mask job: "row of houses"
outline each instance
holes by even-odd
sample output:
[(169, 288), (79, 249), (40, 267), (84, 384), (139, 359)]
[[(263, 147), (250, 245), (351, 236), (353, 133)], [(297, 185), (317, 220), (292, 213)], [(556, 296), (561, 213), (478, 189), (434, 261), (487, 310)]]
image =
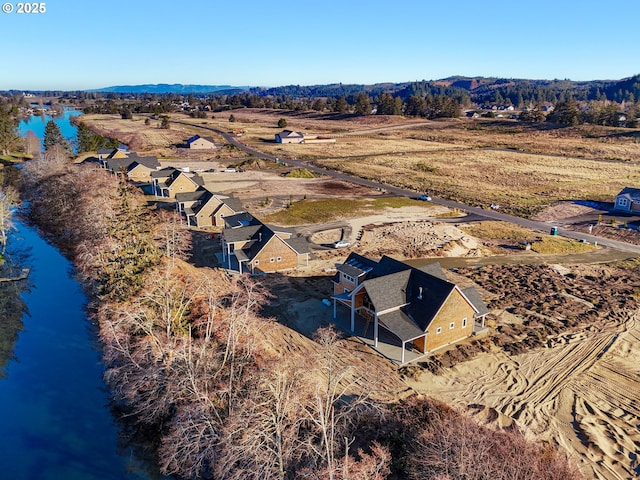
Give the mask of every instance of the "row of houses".
[[(336, 264), (336, 275), (332, 278), (334, 319), (338, 308), (345, 308), (350, 318), (350, 330), (356, 332), (356, 320), (373, 326), (374, 345), (377, 349), (382, 329), (397, 338), (402, 347), (400, 363), (404, 363), (407, 349), (413, 349), (424, 355), (464, 339), (484, 329), (485, 317), (489, 312), (475, 288), (462, 288), (448, 281), (440, 265), (435, 263), (422, 268), (417, 268), (386, 256), (377, 261), (353, 252), (343, 263)], [(157, 159), (112, 151), (100, 160), (106, 169), (113, 172), (124, 170), (132, 181), (148, 181), (154, 196), (175, 199), (177, 211), (184, 216), (188, 225), (199, 227), (220, 227), (220, 263), (229, 270), (255, 275), (292, 270), (309, 263), (309, 251), (307, 242), (290, 229), (265, 224), (243, 209), (240, 200), (232, 196), (206, 190), (201, 176), (171, 167), (160, 168)]]

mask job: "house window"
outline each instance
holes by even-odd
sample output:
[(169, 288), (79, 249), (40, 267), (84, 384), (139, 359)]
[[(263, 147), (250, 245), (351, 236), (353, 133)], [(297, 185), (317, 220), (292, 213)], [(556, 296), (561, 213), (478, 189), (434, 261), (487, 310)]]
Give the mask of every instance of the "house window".
[(180, 186), (179, 189), (180, 190), (182, 191), (184, 188), (183, 186)]
[(442, 333), (442, 327), (437, 327), (436, 330), (436, 334), (438, 334)]
[(278, 256), (277, 258), (277, 262), (280, 262), (282, 259), (282, 257)]
[(272, 256), (270, 259), (270, 263), (274, 263), (275, 260)]
[(259, 265), (259, 260), (256, 259), (254, 262), (254, 265)]
[(467, 324), (467, 319), (466, 317), (462, 319), (462, 328), (466, 328)]
[(617, 200), (619, 201), (618, 202), (619, 206), (624, 207), (626, 207), (628, 204), (628, 200), (625, 198), (621, 198)]
[(450, 329), (454, 329), (455, 325), (455, 322), (451, 322), (449, 325), (449, 329), (452, 330)]
[(353, 283), (355, 282), (355, 279), (352, 277), (348, 275), (343, 273), (342, 275), (344, 280), (348, 282)]

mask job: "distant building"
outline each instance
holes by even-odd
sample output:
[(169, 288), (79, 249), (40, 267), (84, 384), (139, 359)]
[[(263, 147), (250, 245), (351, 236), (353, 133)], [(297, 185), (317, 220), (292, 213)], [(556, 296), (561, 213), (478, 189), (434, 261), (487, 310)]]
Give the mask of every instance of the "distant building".
[(304, 143), (304, 135), (300, 132), (296, 132), (289, 130), (283, 130), (282, 132), (275, 134), (275, 139), (276, 143)]
[(213, 138), (209, 137), (202, 137), (198, 135), (193, 135), (195, 136), (190, 137), (187, 141), (188, 148), (193, 149), (215, 149), (216, 147)]
[(640, 212), (640, 188), (625, 187), (615, 198), (614, 205), (613, 209), (616, 210), (626, 212)]

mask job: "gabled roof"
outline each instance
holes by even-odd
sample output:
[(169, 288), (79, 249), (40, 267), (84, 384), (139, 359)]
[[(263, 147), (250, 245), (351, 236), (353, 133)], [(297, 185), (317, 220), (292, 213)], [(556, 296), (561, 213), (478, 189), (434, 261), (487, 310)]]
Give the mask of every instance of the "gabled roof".
[(281, 137), (282, 138), (301, 138), (305, 136), (300, 132), (297, 132), (289, 130), (284, 130), (277, 134), (277, 135)]
[(383, 311), (406, 304), (408, 300), (406, 292), (411, 270), (407, 269), (405, 271), (365, 280), (363, 284), (377, 312)]
[[(128, 156), (127, 160), (128, 158), (132, 163), (136, 163), (144, 166), (150, 169), (154, 170), (158, 167), (160, 167), (160, 164), (156, 156), (149, 156), (141, 157), (133, 153)], [(131, 166), (128, 167), (131, 168)]]
[(193, 201), (198, 201), (209, 192), (204, 188), (201, 187), (196, 190), (192, 192), (179, 192), (175, 194), (175, 200), (179, 203)]
[(252, 225), (243, 226), (232, 228), (225, 228), (223, 233), (225, 241), (228, 243), (245, 242), (250, 241), (261, 228), (262, 224)]
[(636, 201), (640, 201), (640, 188), (625, 187), (617, 196), (627, 196), (627, 197)]
[(178, 171), (176, 168), (172, 167), (166, 167), (155, 171), (150, 174), (152, 178), (170, 178), (174, 173), (174, 172)]
[(202, 138), (202, 139), (207, 141), (211, 143), (214, 143), (214, 139), (211, 137), (204, 137), (199, 135), (195, 135), (186, 140), (188, 144), (190, 144), (197, 140)]
[(102, 148), (97, 151), (98, 154), (103, 155), (109, 155), (115, 153), (113, 152), (117, 152), (118, 149), (114, 148)]
[[(448, 298), (457, 287), (447, 280), (439, 264), (432, 264), (419, 269), (384, 255), (378, 263), (352, 252), (343, 265), (337, 265), (337, 269), (353, 276), (363, 276), (364, 280), (359, 288), (364, 288), (380, 318), (394, 333), (404, 340), (416, 338), (416, 329), (421, 330), (422, 335)], [(468, 297), (467, 299), (475, 311), (481, 310)], [(406, 321), (411, 321), (416, 328), (411, 327)]]
[(230, 197), (226, 198), (222, 197), (222, 202), (235, 212), (240, 212), (244, 209), (243, 208), (241, 200), (235, 197)]

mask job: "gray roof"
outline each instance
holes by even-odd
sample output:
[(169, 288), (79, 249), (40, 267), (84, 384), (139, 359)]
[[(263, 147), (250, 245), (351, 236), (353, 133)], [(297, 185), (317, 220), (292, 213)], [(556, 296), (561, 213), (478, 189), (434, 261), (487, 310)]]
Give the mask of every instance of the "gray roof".
[(415, 326), (423, 332), (427, 331), (429, 325), (448, 297), (455, 288), (454, 284), (446, 280), (444, 273), (438, 263), (429, 265), (421, 269), (415, 268), (407, 264), (384, 255), (378, 263), (356, 254), (351, 254), (343, 266), (337, 266), (338, 269), (343, 268), (354, 273), (361, 272), (365, 273), (365, 280), (361, 284), (366, 291), (375, 309), (379, 312), (397, 307), (405, 317), (398, 314), (393, 317), (395, 328), (407, 335), (404, 339), (417, 337), (404, 326), (405, 320), (412, 321)]
[(336, 267), (337, 271), (345, 274), (355, 278), (359, 277), (359, 276), (364, 274), (365, 272), (359, 268), (356, 267), (346, 263), (344, 264), (337, 264)]
[(136, 163), (144, 166), (153, 170), (160, 166), (160, 164), (156, 156), (151, 156), (141, 157), (134, 154), (129, 154), (128, 160), (132, 162), (129, 166), (129, 169), (132, 168), (133, 164)]
[(169, 178), (178, 170), (173, 167), (166, 167), (159, 170), (154, 171), (150, 174), (152, 178)]
[(191, 192), (180, 192), (175, 194), (175, 199), (177, 203), (192, 201), (198, 201), (209, 192), (203, 188), (199, 188), (195, 191)]
[(407, 303), (406, 287), (410, 276), (411, 270), (409, 269), (401, 272), (366, 280), (363, 284), (372, 303), (377, 311), (383, 311), (394, 307), (398, 307)]
[(462, 290), (462, 292), (473, 305), (477, 311), (477, 315), (480, 316), (486, 315), (490, 312), (488, 308), (482, 299), (479, 293), (475, 287), (469, 287)]
[(399, 338), (404, 341), (412, 340), (425, 334), (405, 313), (400, 310), (396, 310), (382, 315), (378, 317), (379, 321), (389, 330)]
[(424, 272), (446, 281), (448, 280), (445, 273), (442, 268), (438, 261), (433, 263), (428, 264), (418, 268), (420, 270)]
[(240, 212), (244, 209), (243, 208), (241, 200), (235, 197), (231, 197), (227, 198), (222, 198), (222, 202), (235, 212)]
[(104, 161), (105, 168), (115, 173), (121, 170), (121, 169), (128, 170), (129, 166), (135, 161), (128, 158), (109, 158)]
[(261, 228), (263, 226), (259, 224), (257, 225), (251, 225), (232, 228), (225, 228), (223, 232), (224, 238), (227, 243), (233, 243), (243, 241), (250, 241)]
[(297, 132), (289, 130), (284, 130), (277, 134), (277, 135), (281, 137), (282, 138), (300, 138), (305, 136), (300, 132)]
[(262, 225), (260, 221), (247, 212), (243, 212), (235, 215), (229, 216), (224, 217), (225, 228), (235, 228), (244, 226), (255, 225)]
[(307, 240), (303, 237), (293, 237), (288, 239), (282, 240), (284, 241), (299, 254), (309, 253), (309, 248)]

